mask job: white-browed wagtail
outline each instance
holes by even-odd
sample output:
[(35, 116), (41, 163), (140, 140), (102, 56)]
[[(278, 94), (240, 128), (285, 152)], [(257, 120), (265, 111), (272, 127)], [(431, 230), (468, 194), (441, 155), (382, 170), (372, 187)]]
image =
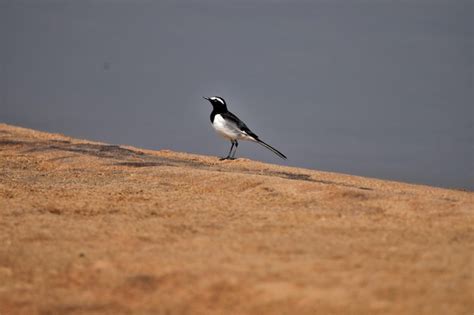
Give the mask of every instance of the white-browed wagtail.
[[(258, 143), (271, 151), (283, 159), (287, 159), (286, 156), (268, 144), (259, 139), (259, 137), (248, 128), (245, 123), (241, 121), (238, 117), (229, 111), (228, 111), (226, 103), (223, 98), (216, 96), (204, 97), (204, 99), (208, 100), (213, 107), (213, 111), (211, 113), (210, 118), (212, 125), (216, 132), (231, 142), (231, 148), (227, 157), (222, 158), (220, 160), (235, 159), (235, 155), (238, 145), (238, 140), (246, 140)], [(232, 152), (235, 146), (234, 152)]]

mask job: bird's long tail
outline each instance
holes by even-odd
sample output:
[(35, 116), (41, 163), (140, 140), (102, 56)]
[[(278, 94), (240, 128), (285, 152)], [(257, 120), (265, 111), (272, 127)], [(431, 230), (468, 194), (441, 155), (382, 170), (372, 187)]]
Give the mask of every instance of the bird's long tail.
[(283, 159), (287, 159), (287, 157), (279, 151), (268, 144), (257, 138), (255, 141), (264, 147), (268, 149), (277, 155), (281, 158)]

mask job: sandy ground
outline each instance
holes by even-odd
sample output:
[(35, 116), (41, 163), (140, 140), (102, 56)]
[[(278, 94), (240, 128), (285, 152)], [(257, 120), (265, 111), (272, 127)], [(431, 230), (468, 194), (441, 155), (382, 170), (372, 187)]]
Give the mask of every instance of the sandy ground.
[(474, 193), (415, 185), (295, 168), (283, 167), (242, 159), (220, 162), (217, 158), (165, 151), (153, 151), (91, 142), (0, 124), (0, 314), (338, 314), (474, 314)]

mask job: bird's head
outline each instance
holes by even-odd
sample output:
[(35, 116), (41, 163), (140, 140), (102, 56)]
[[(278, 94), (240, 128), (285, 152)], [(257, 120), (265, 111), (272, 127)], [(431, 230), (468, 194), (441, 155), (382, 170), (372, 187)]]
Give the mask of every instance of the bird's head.
[(226, 110), (227, 108), (226, 103), (224, 99), (218, 96), (214, 96), (210, 97), (202, 97), (205, 99), (209, 101), (215, 110), (216, 109), (221, 109)]

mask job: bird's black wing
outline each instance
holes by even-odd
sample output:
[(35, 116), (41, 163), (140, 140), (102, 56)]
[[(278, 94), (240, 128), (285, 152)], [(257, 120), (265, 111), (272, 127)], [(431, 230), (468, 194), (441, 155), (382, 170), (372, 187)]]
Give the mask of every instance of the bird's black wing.
[(231, 122), (236, 125), (238, 129), (244, 132), (251, 137), (258, 143), (271, 151), (283, 159), (287, 159), (287, 157), (279, 151), (268, 144), (259, 139), (259, 137), (248, 128), (245, 123), (240, 120), (237, 116), (230, 112), (226, 112), (220, 114), (224, 119)]
[(226, 120), (233, 122), (239, 129), (255, 139), (256, 140), (258, 140), (258, 136), (250, 130), (244, 122), (240, 120), (237, 116), (232, 113), (228, 111), (228, 112), (223, 113), (219, 114)]

